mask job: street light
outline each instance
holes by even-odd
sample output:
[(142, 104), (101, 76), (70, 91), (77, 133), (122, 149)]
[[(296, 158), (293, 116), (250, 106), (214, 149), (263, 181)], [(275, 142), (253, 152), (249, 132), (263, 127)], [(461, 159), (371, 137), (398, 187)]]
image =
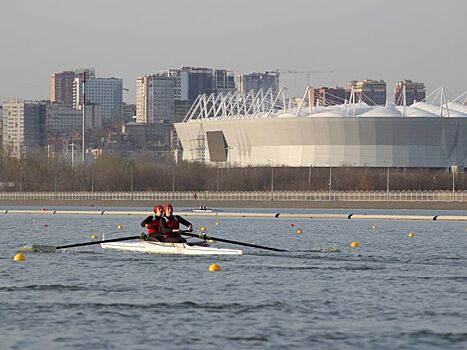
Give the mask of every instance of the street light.
[(452, 186), (453, 202), (455, 199), (455, 174), (457, 170), (457, 167), (453, 164), (451, 165), (452, 179)]
[(389, 169), (390, 171), (389, 165), (389, 161), (384, 161), (385, 164), (387, 164), (387, 171), (386, 188), (386, 200), (389, 200)]
[(272, 160), (268, 159), (267, 160), (271, 166), (271, 201), (273, 201), (274, 197), (274, 168)]
[(330, 163), (329, 165), (329, 201), (331, 201), (332, 187), (332, 169)]
[(73, 170), (74, 166), (74, 153), (75, 145), (74, 141), (73, 141), (70, 146), (71, 146), (71, 167)]

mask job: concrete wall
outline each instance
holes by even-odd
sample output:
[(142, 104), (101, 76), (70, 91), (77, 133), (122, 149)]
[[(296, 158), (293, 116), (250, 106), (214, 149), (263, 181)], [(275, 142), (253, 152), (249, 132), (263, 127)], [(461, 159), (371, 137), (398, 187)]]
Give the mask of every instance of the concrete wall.
[(412, 118), (406, 117), (308, 117), (300, 118), (291, 117), (287, 118), (265, 118), (210, 120), (201, 122), (197, 121), (174, 124), (183, 148), (183, 160), (200, 160), (201, 155), (206, 162), (210, 162), (208, 144), (206, 140), (206, 131), (223, 131), (228, 150), (228, 164), (239, 166), (257, 165), (292, 166), (312, 166), (395, 167), (422, 167), (443, 168), (454, 164), (462, 168), (467, 166), (467, 118), (427, 117)]

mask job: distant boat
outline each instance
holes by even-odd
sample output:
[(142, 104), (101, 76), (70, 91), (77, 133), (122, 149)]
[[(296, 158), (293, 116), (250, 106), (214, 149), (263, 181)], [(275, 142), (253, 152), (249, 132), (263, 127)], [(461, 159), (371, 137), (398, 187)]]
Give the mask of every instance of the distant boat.
[(196, 208), (191, 210), (194, 212), (203, 213), (208, 213), (219, 212), (223, 211), (220, 209), (209, 208), (205, 206), (203, 207)]

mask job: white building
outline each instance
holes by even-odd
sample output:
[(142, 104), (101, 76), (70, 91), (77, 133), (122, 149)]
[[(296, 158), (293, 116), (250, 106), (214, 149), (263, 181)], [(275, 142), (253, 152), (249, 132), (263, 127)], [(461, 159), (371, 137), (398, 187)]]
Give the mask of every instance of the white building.
[(143, 123), (153, 123), (164, 120), (173, 121), (174, 117), (174, 79), (166, 76), (158, 75), (148, 75), (146, 76), (138, 77), (136, 81), (136, 122)]
[(412, 167), (445, 168), (455, 165), (460, 168), (467, 168), (467, 108), (459, 101), (447, 102), (443, 88), (437, 93), (442, 97), (439, 103), (418, 102), (409, 106), (372, 106), (363, 102), (355, 103), (355, 93), (352, 94), (351, 102), (345, 104), (319, 107), (307, 101), (314, 101), (314, 89), (307, 89), (299, 106), (293, 106), (281, 97), (282, 88), (275, 99), (270, 91), (254, 94), (199, 96), (183, 123), (176, 123), (175, 127), (183, 148), (183, 160), (198, 161), (214, 164), (229, 164), (237, 166), (283, 166), (306, 167), (310, 166), (325, 167)]
[(20, 157), (31, 150), (45, 145), (45, 115), (46, 107), (49, 101), (11, 100), (3, 103), (3, 149), (8, 153), (15, 157)]
[[(104, 123), (114, 121), (118, 121), (122, 119), (122, 103), (123, 83), (122, 79), (114, 78), (92, 78), (86, 80), (85, 94), (86, 96), (86, 104), (97, 104), (101, 106), (102, 110), (102, 122)], [(80, 108), (82, 103), (83, 87), (83, 80), (81, 76), (77, 78), (75, 78), (73, 90), (73, 107), (76, 109)]]

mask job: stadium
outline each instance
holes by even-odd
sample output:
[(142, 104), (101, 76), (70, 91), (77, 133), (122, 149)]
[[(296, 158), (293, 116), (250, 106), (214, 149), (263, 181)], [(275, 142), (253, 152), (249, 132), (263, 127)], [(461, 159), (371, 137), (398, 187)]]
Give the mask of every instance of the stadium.
[[(216, 95), (199, 95), (183, 122), (174, 124), (183, 150), (183, 160), (198, 161), (219, 166), (244, 166), (339, 167), (364, 167), (445, 168), (454, 166), (463, 170), (467, 164), (467, 107), (463, 98), (467, 98), (467, 92), (452, 101), (447, 102), (443, 87), (437, 90), (422, 102), (399, 106), (388, 104), (384, 106), (372, 106), (362, 102), (352, 90), (349, 100), (342, 104), (324, 106), (314, 100), (314, 90), (307, 88), (302, 98), (286, 99), (283, 88), (277, 93), (269, 91), (251, 92), (247, 95), (236, 92)], [(433, 102), (425, 102), (431, 97)]]

